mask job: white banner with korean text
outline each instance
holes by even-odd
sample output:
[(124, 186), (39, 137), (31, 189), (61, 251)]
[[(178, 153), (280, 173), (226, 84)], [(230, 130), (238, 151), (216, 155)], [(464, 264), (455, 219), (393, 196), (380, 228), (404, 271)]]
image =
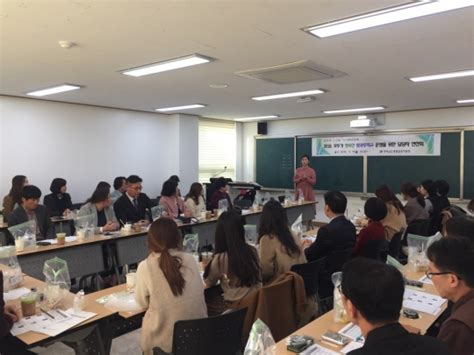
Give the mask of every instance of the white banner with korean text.
[(441, 133), (427, 133), (425, 134), (389, 135), (369, 136), (323, 137), (325, 138), (312, 138), (312, 156), (328, 157), (331, 156), (439, 156), (441, 153)]

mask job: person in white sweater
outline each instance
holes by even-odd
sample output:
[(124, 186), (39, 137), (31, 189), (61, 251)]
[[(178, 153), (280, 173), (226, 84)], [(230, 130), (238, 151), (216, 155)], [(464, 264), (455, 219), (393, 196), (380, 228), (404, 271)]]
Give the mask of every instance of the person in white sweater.
[(161, 218), (152, 223), (149, 230), (147, 240), (150, 253), (148, 257), (139, 264), (136, 277), (136, 284), (135, 297), (138, 304), (147, 310), (143, 319), (141, 333), (141, 348), (145, 354), (153, 354), (153, 348), (160, 348), (163, 352), (170, 353), (172, 349), (173, 330), (175, 322), (182, 320), (196, 319), (207, 317), (207, 310), (204, 295), (204, 288), (197, 264), (193, 256), (177, 250), (181, 243), (181, 237), (177, 225), (171, 218)]
[(198, 218), (201, 217), (201, 213), (206, 211), (206, 207), (203, 195), (203, 187), (200, 183), (196, 182), (191, 185), (189, 193), (185, 197), (185, 206), (191, 213), (192, 217)]

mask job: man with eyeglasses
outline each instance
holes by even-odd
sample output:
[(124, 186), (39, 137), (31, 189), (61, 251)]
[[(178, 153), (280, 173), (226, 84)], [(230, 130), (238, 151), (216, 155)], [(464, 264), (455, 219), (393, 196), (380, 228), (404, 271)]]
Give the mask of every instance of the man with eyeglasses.
[(434, 338), (410, 333), (399, 323), (400, 311), (401, 311), (405, 286), (402, 274), (394, 267), (372, 259), (359, 257), (351, 260), (344, 265), (342, 272), (342, 280), (340, 289), (344, 306), (351, 321), (360, 327), (362, 334), (365, 338), (365, 342), (362, 348), (349, 352), (353, 355), (441, 355), (449, 354), (446, 345)]
[(118, 198), (114, 204), (114, 211), (117, 218), (122, 226), (126, 223), (138, 223), (146, 225), (150, 223), (151, 219), (151, 202), (148, 196), (144, 193), (142, 193), (142, 179), (136, 175), (130, 175), (127, 179), (127, 184), (126, 191), (122, 196)]
[(460, 238), (446, 237), (432, 244), (428, 249), (427, 254), (429, 261), (429, 268), (426, 274), (432, 281), (441, 297), (445, 298), (453, 302), (453, 306), (451, 314), (442, 325), (439, 333), (438, 338), (447, 344), (452, 353), (458, 355), (472, 355), (474, 352), (474, 243), (467, 238)]

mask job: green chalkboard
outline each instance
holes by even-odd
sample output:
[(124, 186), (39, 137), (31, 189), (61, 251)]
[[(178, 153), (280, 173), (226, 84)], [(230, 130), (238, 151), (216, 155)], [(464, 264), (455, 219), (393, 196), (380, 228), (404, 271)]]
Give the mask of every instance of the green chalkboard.
[(464, 199), (474, 199), (474, 131), (465, 131), (464, 140)]
[(442, 133), (441, 138), (441, 156), (368, 156), (368, 175), (367, 188), (369, 193), (374, 192), (377, 187), (382, 184), (387, 184), (394, 192), (399, 193), (401, 184), (405, 182), (410, 182), (418, 184), (425, 179), (444, 179), (450, 183), (450, 197), (460, 197), (460, 133)]
[[(315, 187), (316, 190), (335, 190), (349, 192), (363, 192), (363, 157), (311, 157), (310, 165), (316, 170), (317, 180)], [(305, 154), (311, 156), (311, 151), (312, 138), (298, 138), (296, 151), (299, 165), (299, 158)]]
[(293, 188), (294, 162), (294, 138), (275, 138), (271, 139), (256, 139), (256, 182), (265, 187), (291, 189)]

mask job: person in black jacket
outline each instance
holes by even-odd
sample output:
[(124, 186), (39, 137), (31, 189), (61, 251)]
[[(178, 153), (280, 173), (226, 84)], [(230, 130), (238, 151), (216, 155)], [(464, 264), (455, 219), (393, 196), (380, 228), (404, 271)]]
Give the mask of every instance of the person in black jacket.
[(145, 193), (141, 193), (142, 187), (142, 179), (136, 175), (132, 175), (127, 178), (127, 191), (120, 197), (116, 201), (113, 205), (116, 217), (122, 226), (126, 223), (135, 223), (139, 222), (143, 224), (149, 224), (151, 220), (151, 202), (149, 198)]
[(10, 334), (10, 330), (12, 327), (14, 322), (18, 321), (20, 317), (20, 311), (18, 308), (11, 305), (5, 305), (3, 294), (3, 274), (0, 270), (0, 354), (5, 355), (12, 355), (35, 354), (26, 350), (25, 345), (21, 341), (14, 337)]
[(45, 206), (49, 209), (51, 216), (60, 216), (65, 215), (71, 211), (72, 207), (72, 203), (70, 195), (66, 193), (67, 189), (67, 183), (65, 179), (61, 178), (55, 178), (52, 182), (50, 188), (51, 194), (45, 196), (43, 201)]
[(313, 261), (325, 256), (331, 252), (337, 250), (342, 250), (354, 247), (356, 240), (356, 230), (354, 225), (346, 219), (344, 215), (347, 205), (347, 199), (345, 195), (338, 191), (330, 191), (324, 194), (325, 205), (324, 210), (326, 216), (331, 220), (330, 223), (320, 228), (318, 231), (316, 239), (314, 243), (305, 249), (305, 254), (308, 261)]
[(450, 204), (449, 200), (447, 196), (449, 192), (450, 188), (450, 187), (449, 183), (445, 180), (437, 180), (435, 183), (437, 195), (437, 198), (434, 205), (433, 204), (434, 214), (440, 213), (443, 210), (450, 206)]
[(435, 338), (409, 333), (399, 322), (400, 313), (402, 305), (405, 286), (402, 274), (394, 267), (375, 260), (364, 258), (357, 258), (345, 263), (342, 272), (342, 280), (340, 290), (342, 294), (342, 301), (349, 317), (352, 322), (360, 327), (365, 342), (362, 348), (350, 352), (351, 355), (418, 355), (422, 354), (437, 355), (449, 355), (448, 349), (445, 344)]
[(34, 219), (36, 223), (36, 240), (49, 239), (53, 239), (56, 237), (55, 228), (50, 218), (50, 215), (47, 208), (39, 203), (41, 195), (41, 190), (37, 187), (33, 185), (26, 185), (22, 191), (22, 204), (12, 212), (8, 221), (9, 227), (27, 222)]

